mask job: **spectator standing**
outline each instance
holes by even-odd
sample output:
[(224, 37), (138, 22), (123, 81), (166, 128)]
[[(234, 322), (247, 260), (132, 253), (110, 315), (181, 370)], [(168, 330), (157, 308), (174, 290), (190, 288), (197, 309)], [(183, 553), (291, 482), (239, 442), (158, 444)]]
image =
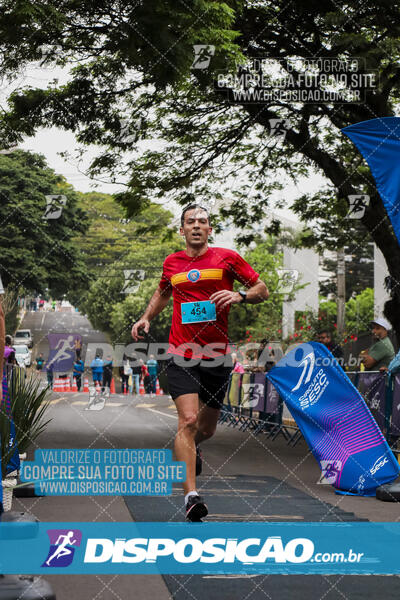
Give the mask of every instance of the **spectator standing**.
[(41, 353), (40, 352), (39, 357), (36, 358), (36, 370), (38, 371), (42, 371), (43, 366), (45, 361), (44, 362), (43, 354)]
[(142, 359), (140, 359), (141, 375), (141, 376), (145, 390), (145, 393), (148, 394), (150, 393), (150, 377), (149, 372), (147, 366)]
[(75, 378), (77, 386), (78, 392), (81, 390), (82, 380), (82, 376), (84, 372), (84, 363), (82, 359), (78, 358), (74, 361), (73, 370), (73, 377)]
[(99, 383), (100, 387), (102, 385), (103, 371), (103, 362), (99, 355), (96, 355), (95, 359), (92, 361), (90, 366), (92, 370), (93, 384)]
[(149, 387), (150, 391), (150, 395), (152, 396), (156, 394), (156, 387), (158, 371), (158, 362), (155, 360), (154, 355), (151, 354), (147, 362), (147, 367), (150, 379)]
[(5, 338), (4, 357), (6, 362), (10, 364), (15, 364), (16, 359), (15, 358), (15, 348), (11, 346), (12, 342), (12, 339), (10, 335), (6, 335)]
[(139, 394), (140, 392), (141, 367), (138, 359), (136, 354), (134, 354), (131, 359), (130, 363), (132, 371), (132, 389), (134, 385), (135, 390), (134, 394)]
[(81, 359), (82, 343), (80, 338), (76, 338), (74, 342), (74, 347), (75, 351), (76, 359)]
[(237, 358), (237, 354), (233, 353), (232, 352), (231, 357), (233, 366), (232, 371), (232, 372), (237, 373), (244, 373), (245, 371), (243, 365), (239, 362)]
[(327, 330), (322, 330), (319, 334), (319, 342), (326, 346), (326, 348), (330, 351), (342, 368), (344, 367), (344, 356), (343, 351), (340, 345), (335, 343), (332, 338), (332, 334)]
[(388, 336), (388, 332), (391, 328), (390, 322), (383, 318), (378, 318), (371, 322), (373, 335), (376, 340), (374, 344), (366, 351), (362, 355), (362, 360), (367, 371), (379, 370), (383, 367), (388, 367), (395, 356), (395, 352), (391, 341)]
[(103, 385), (104, 389), (106, 387), (110, 388), (111, 387), (111, 383), (113, 372), (113, 363), (112, 358), (109, 354), (105, 360), (103, 364)]
[(54, 378), (53, 370), (53, 363), (49, 363), (51, 364), (46, 365), (46, 369), (47, 381), (50, 388), (53, 389), (53, 376)]
[(129, 375), (130, 377), (132, 370), (132, 369), (130, 365), (130, 362), (128, 357), (124, 354), (123, 358), (123, 362), (122, 365), (119, 370), (121, 378), (121, 393), (123, 394), (128, 392)]

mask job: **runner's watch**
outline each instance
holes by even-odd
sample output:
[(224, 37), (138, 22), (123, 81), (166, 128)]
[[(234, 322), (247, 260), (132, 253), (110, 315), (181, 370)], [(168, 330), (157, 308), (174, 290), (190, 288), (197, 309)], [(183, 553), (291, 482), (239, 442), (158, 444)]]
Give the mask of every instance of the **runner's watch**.
[(246, 303), (247, 299), (247, 292), (244, 290), (240, 290), (237, 292), (241, 295), (242, 299), (241, 303)]

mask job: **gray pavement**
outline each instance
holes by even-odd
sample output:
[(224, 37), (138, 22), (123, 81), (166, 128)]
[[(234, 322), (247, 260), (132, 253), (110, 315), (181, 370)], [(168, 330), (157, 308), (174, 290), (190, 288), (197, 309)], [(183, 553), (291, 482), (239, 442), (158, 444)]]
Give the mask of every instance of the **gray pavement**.
[[(199, 482), (212, 479), (225, 482), (226, 493), (235, 494), (235, 478), (240, 475), (252, 476), (269, 475), (327, 503), (327, 514), (333, 505), (358, 516), (374, 521), (398, 521), (400, 517), (399, 504), (383, 503), (371, 498), (337, 496), (331, 486), (317, 485), (319, 467), (303, 440), (292, 449), (281, 437), (272, 442), (261, 435), (254, 437), (250, 432), (239, 432), (221, 424), (214, 437), (203, 445), (204, 470)], [(88, 393), (53, 394), (49, 415), (53, 420), (38, 441), (38, 447), (45, 448), (172, 448), (177, 419), (173, 402), (166, 396), (158, 397), (112, 395), (102, 411), (95, 412), (85, 410), (88, 400)], [(48, 576), (60, 600), (75, 599), (147, 598), (156, 595), (159, 600), (172, 598), (161, 576), (63, 576)], [(28, 510), (43, 521), (132, 521), (131, 515), (121, 497), (45, 497), (28, 499), (15, 499), (14, 509)], [(82, 334), (84, 343), (106, 340), (102, 334), (93, 330), (85, 317), (76, 314), (60, 313), (27, 313), (23, 323), (23, 327), (29, 327), (34, 331), (35, 350), (47, 354), (45, 337), (48, 331), (69, 331)], [(177, 487), (171, 500), (183, 508), (183, 499)], [(269, 520), (267, 500), (258, 516), (259, 520)], [(221, 599), (229, 598), (223, 594), (224, 579), (221, 575)], [(211, 521), (217, 516), (209, 505)], [(286, 517), (284, 499), (282, 505), (282, 518)], [(290, 517), (302, 519), (300, 513)], [(34, 456), (32, 447), (29, 458)]]

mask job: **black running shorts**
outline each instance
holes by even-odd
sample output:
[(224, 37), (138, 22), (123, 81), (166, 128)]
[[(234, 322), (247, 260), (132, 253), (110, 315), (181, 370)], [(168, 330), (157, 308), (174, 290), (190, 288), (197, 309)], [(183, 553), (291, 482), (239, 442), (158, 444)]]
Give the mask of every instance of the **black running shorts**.
[(169, 392), (174, 401), (179, 396), (191, 393), (197, 393), (201, 401), (210, 407), (217, 409), (221, 409), (226, 392), (232, 367), (223, 365), (211, 366), (214, 361), (210, 361), (210, 366), (204, 365), (205, 360), (201, 361), (201, 364), (190, 366), (185, 366), (177, 364), (172, 357), (168, 362), (167, 367), (167, 375)]

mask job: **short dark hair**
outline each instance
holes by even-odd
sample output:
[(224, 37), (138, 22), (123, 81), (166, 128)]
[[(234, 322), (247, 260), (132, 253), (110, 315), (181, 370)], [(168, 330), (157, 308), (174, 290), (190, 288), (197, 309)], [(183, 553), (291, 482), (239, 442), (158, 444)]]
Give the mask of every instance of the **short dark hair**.
[(332, 334), (329, 330), (325, 329), (324, 329), (320, 331), (319, 330), (318, 335), (327, 334), (332, 340)]
[(207, 213), (208, 222), (210, 223), (210, 219), (208, 211), (206, 208), (198, 204), (194, 203), (187, 205), (183, 210), (181, 216), (181, 225), (183, 228), (185, 215), (187, 211), (195, 209), (200, 209)]
[(12, 343), (12, 337), (10, 335), (6, 335), (5, 337), (5, 341), (6, 345), (9, 345), (9, 347)]

